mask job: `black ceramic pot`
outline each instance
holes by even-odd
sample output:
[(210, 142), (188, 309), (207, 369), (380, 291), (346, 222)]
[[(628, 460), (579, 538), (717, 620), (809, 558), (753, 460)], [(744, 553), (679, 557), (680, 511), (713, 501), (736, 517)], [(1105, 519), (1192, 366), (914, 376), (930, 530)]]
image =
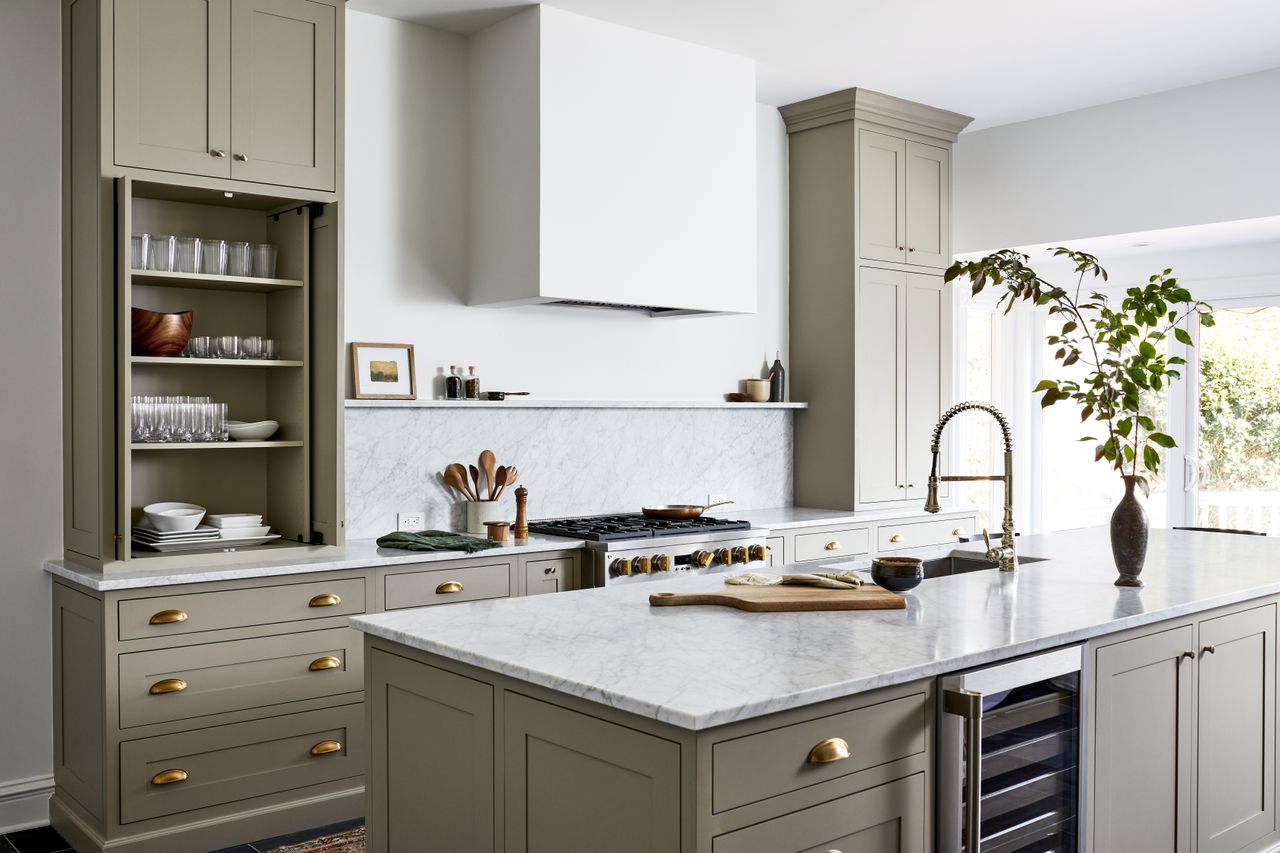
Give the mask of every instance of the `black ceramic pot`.
[(907, 557), (885, 557), (873, 559), (871, 574), (873, 580), (877, 585), (894, 592), (904, 592), (917, 586), (923, 581), (923, 571), (922, 562), (919, 558)]
[(1147, 514), (1135, 494), (1136, 477), (1124, 476), (1125, 494), (1113, 512), (1110, 524), (1110, 533), (1114, 559), (1119, 575), (1114, 585), (1128, 587), (1141, 587), (1145, 584), (1138, 577), (1144, 566), (1148, 543), (1149, 525)]

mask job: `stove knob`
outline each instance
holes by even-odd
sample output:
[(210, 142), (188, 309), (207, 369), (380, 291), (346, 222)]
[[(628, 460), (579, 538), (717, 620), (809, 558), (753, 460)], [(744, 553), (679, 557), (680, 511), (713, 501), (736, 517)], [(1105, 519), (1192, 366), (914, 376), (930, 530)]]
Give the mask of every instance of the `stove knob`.
[(627, 576), (631, 575), (631, 560), (624, 558), (618, 558), (613, 560), (610, 566), (610, 574), (613, 576)]
[(645, 556), (639, 556), (632, 559), (632, 568), (636, 573), (649, 574), (651, 570), (651, 561), (649, 557)]
[(744, 546), (737, 546), (732, 549), (732, 559), (734, 563), (747, 563), (750, 559), (749, 557), (748, 548)]
[(651, 560), (652, 570), (660, 572), (667, 572), (671, 570), (672, 566), (672, 561), (670, 555), (659, 553), (652, 556)]
[(732, 553), (729, 548), (720, 548), (715, 551), (714, 557), (717, 564), (726, 566), (731, 565), (733, 560)]
[(755, 562), (765, 561), (767, 558), (767, 546), (759, 545), (753, 545), (749, 547), (748, 552), (750, 561)]
[(695, 550), (690, 556), (691, 564), (696, 568), (703, 568), (710, 567), (713, 563), (716, 557), (710, 551), (702, 550)]

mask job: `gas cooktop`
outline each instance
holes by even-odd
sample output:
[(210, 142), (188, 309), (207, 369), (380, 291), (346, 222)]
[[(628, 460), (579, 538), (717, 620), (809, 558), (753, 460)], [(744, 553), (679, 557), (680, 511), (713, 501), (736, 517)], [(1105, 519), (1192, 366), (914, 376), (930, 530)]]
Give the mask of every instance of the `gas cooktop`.
[(713, 532), (751, 529), (751, 522), (709, 517), (699, 517), (677, 520), (649, 518), (639, 513), (557, 519), (549, 519), (531, 522), (529, 528), (531, 532), (600, 542), (635, 539), (643, 539)]

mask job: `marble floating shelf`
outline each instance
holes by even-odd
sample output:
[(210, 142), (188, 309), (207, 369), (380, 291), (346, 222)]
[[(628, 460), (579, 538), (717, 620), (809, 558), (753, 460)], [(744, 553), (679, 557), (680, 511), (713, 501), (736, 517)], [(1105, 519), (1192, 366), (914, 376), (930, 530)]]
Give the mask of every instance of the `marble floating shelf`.
[(530, 398), (509, 398), (505, 401), (427, 400), (379, 400), (347, 399), (344, 404), (348, 408), (393, 408), (496, 409), (506, 408), (537, 409), (706, 409), (792, 410), (809, 408), (807, 402), (759, 403), (739, 403), (715, 401), (596, 400), (550, 400)]

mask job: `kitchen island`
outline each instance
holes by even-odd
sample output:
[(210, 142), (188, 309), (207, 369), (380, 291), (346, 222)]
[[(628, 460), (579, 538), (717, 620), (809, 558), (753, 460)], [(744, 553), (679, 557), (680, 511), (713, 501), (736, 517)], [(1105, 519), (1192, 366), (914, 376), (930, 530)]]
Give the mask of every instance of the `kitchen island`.
[[(1275, 841), (1275, 596), (1280, 593), (1280, 544), (1267, 538), (1153, 530), (1142, 590), (1115, 587), (1108, 536), (1101, 528), (1020, 538), (1019, 552), (1044, 559), (1009, 575), (992, 570), (932, 579), (908, 594), (905, 610), (756, 614), (715, 607), (649, 608), (651, 592), (717, 589), (720, 577), (679, 578), (528, 600), (498, 600), (356, 618), (351, 623), (367, 634), (366, 676), (372, 739), (368, 819), (373, 850), (403, 849), (409, 838), (432, 839), (431, 849), (717, 851), (840, 849), (933, 850), (936, 676), (1084, 642), (1088, 726), (1082, 753), (1087, 850), (1118, 850), (1140, 837), (1155, 845), (1127, 849), (1265, 850)], [(846, 755), (825, 756), (836, 739), (849, 746)]]

